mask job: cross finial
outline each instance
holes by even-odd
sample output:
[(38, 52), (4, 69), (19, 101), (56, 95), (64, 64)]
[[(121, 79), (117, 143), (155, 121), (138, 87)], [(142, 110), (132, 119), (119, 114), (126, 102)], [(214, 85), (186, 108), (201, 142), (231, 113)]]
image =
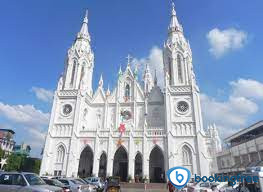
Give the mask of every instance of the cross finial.
[(127, 64), (130, 65), (131, 63), (132, 58), (130, 54), (128, 54), (127, 58), (126, 56), (127, 60)]
[(173, 0), (171, 0), (172, 8), (172, 14), (173, 16), (176, 15), (175, 6), (175, 4)]
[(84, 18), (83, 23), (88, 23), (88, 8), (85, 13), (85, 17)]

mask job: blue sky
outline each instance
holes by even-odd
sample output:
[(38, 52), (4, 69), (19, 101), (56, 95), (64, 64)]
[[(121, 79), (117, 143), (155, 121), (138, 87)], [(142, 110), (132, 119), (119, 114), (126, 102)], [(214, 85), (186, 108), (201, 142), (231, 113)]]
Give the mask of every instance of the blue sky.
[[(0, 3), (1, 28), (0, 33), (0, 61), (1, 65), (0, 86), (0, 127), (14, 129), (16, 133), (16, 141), (19, 143), (23, 141), (30, 143), (33, 147), (33, 155), (38, 156), (43, 140), (43, 136), (47, 128), (48, 117), (50, 112), (52, 92), (55, 88), (59, 75), (63, 72), (65, 56), (75, 37), (80, 28), (85, 9), (89, 8), (89, 29), (92, 40), (92, 46), (95, 56), (95, 65), (93, 81), (93, 86), (96, 90), (99, 77), (102, 72), (105, 86), (109, 83), (111, 89), (115, 84), (118, 68), (126, 65), (126, 57), (128, 53), (139, 60), (150, 57), (153, 64), (156, 60), (167, 37), (167, 29), (170, 17), (171, 2), (167, 0), (106, 0), (87, 1), (81, 0), (47, 0), (43, 1), (27, 0), (5, 0)], [(221, 131), (228, 130), (235, 131), (261, 119), (263, 94), (262, 58), (263, 30), (261, 26), (263, 18), (263, 0), (244, 1), (232, 0), (204, 0), (200, 1), (192, 0), (177, 0), (175, 4), (178, 18), (184, 29), (185, 36), (190, 42), (193, 54), (193, 62), (199, 86), (201, 90), (205, 124), (216, 122)], [(228, 119), (223, 124), (222, 120)], [(162, 63), (158, 63), (160, 68)]]

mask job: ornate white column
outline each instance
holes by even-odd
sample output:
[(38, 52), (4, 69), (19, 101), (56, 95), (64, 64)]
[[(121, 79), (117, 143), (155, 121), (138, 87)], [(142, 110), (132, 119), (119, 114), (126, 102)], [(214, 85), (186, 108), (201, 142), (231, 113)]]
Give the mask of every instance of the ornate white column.
[(129, 141), (129, 155), (128, 159), (129, 157), (128, 166), (128, 177), (129, 175), (133, 178), (131, 179), (134, 179), (134, 163), (135, 165), (134, 154), (133, 145), (134, 145), (133, 141), (132, 136), (130, 136)]
[(97, 177), (98, 176), (99, 166), (99, 162), (100, 160), (99, 157), (100, 159), (99, 154), (99, 150), (100, 152), (99, 147), (100, 147), (99, 144), (99, 140), (98, 136), (96, 136), (95, 141), (94, 149), (94, 153), (93, 168), (93, 175)]
[(144, 137), (143, 142), (143, 151), (142, 149), (143, 153), (143, 177), (147, 177), (148, 180), (149, 178), (149, 153), (147, 145), (147, 138)]
[(112, 176), (113, 174), (113, 163), (114, 153), (112, 149), (113, 147), (112, 141), (112, 137), (110, 135), (109, 140), (108, 147), (107, 162), (107, 176)]

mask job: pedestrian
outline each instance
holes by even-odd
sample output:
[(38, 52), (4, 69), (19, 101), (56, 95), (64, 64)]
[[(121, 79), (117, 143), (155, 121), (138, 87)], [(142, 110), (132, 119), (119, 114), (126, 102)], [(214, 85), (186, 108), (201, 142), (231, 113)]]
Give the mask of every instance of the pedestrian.
[(173, 185), (169, 180), (167, 186), (167, 187), (169, 191), (170, 192), (174, 192), (175, 191), (175, 187)]

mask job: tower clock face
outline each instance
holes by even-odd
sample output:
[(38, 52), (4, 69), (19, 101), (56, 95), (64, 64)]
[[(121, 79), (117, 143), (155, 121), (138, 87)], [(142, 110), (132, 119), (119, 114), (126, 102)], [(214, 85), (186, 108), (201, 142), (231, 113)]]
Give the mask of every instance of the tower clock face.
[(69, 104), (67, 104), (63, 106), (63, 114), (65, 115), (69, 115), (72, 111), (72, 106)]
[(179, 101), (177, 104), (177, 110), (182, 113), (186, 113), (188, 111), (189, 107), (188, 103), (185, 101)]

